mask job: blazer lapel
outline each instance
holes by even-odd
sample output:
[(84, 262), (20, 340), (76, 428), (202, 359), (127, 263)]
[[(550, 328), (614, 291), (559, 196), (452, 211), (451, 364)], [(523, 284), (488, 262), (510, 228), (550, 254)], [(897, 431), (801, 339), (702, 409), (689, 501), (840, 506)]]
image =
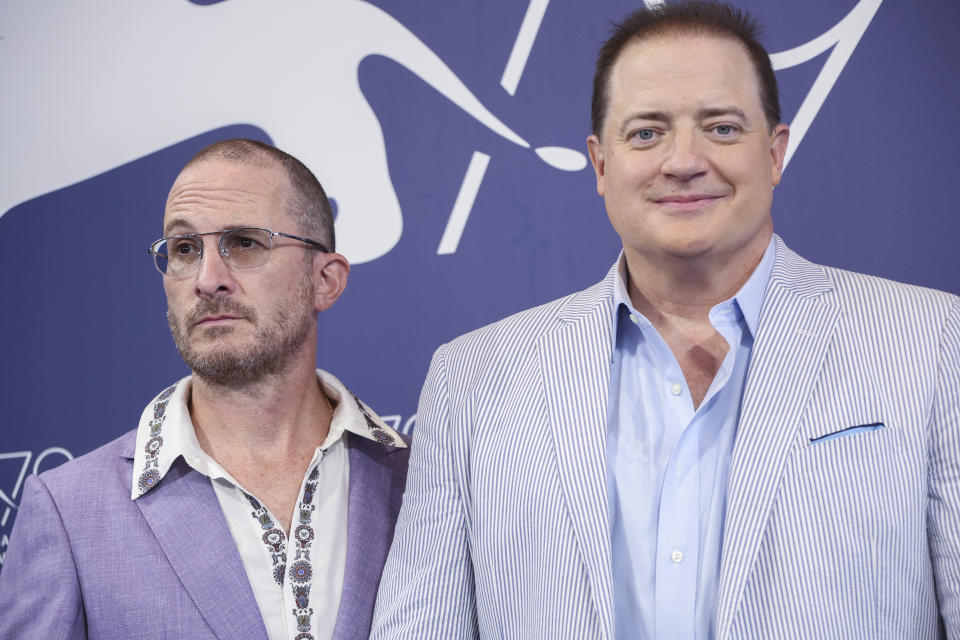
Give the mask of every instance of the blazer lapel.
[(350, 465), (347, 532), (347, 552), (343, 586), (333, 637), (339, 640), (367, 638), (372, 620), (373, 608), (381, 574), (391, 542), (394, 524), (403, 488), (402, 483), (393, 481), (395, 472), (386, 462), (385, 457), (395, 450), (382, 444), (369, 441), (359, 436), (351, 435), (348, 439)]
[(574, 297), (558, 315), (561, 327), (542, 336), (538, 344), (540, 363), (549, 420), (558, 463), (560, 485), (573, 523), (575, 536), (588, 576), (591, 595), (606, 637), (613, 636), (613, 607), (610, 547), (606, 489), (606, 412), (608, 403), (610, 364), (612, 349), (612, 282), (615, 266), (604, 281)]
[(777, 256), (766, 293), (745, 387), (740, 419), (731, 463), (722, 555), (718, 611), (718, 637), (727, 638), (743, 596), (745, 586), (757, 556), (768, 517), (778, 491), (781, 477), (795, 441), (798, 424), (827, 352), (840, 312), (825, 294), (833, 288), (822, 268), (804, 260), (788, 249), (777, 236)]
[(223, 640), (238, 638), (268, 638), (244, 567), (209, 479), (192, 469), (179, 458), (157, 487), (135, 501), (182, 584), (215, 634)]

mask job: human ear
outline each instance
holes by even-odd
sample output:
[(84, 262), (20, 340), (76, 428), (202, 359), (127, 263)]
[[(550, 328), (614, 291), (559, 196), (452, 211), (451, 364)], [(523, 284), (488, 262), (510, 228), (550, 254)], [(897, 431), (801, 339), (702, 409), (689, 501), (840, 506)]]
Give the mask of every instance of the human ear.
[(587, 144), (591, 163), (594, 169), (597, 181), (597, 191), (600, 196), (605, 196), (605, 184), (604, 180), (605, 174), (605, 168), (602, 144), (596, 134), (591, 134), (587, 139)]
[(788, 125), (782, 123), (775, 126), (771, 134), (770, 143), (770, 148), (772, 163), (772, 182), (773, 186), (778, 185), (781, 179), (784, 166), (784, 161), (789, 139), (789, 129)]
[(318, 252), (313, 261), (314, 304), (317, 311), (323, 311), (329, 309), (336, 301), (346, 288), (350, 268), (350, 264), (344, 256), (336, 253), (322, 253)]

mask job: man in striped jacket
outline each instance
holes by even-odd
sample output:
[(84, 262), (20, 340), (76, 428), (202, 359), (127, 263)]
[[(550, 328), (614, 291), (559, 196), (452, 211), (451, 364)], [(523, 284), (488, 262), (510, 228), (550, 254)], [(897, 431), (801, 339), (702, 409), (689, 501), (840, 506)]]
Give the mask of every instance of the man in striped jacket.
[(623, 252), (602, 282), (584, 291), (505, 319), (446, 344), (434, 356), (422, 396), (406, 493), (379, 594), (373, 629), (374, 638), (960, 638), (960, 300), (955, 296), (812, 264), (792, 252), (772, 230), (772, 191), (780, 181), (789, 130), (780, 120), (776, 81), (751, 19), (726, 6), (703, 3), (670, 4), (628, 16), (601, 49), (596, 71), (589, 152), (611, 223), (623, 241)]

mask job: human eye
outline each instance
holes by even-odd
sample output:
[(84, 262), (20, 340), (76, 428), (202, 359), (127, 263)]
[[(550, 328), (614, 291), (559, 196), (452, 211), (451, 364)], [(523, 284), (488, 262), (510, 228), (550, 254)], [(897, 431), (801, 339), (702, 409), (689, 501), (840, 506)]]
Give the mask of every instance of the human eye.
[(721, 138), (733, 138), (740, 132), (740, 128), (733, 124), (725, 123), (709, 126), (708, 131)]
[(258, 229), (236, 229), (225, 234), (222, 239), (223, 250), (228, 253), (233, 252), (258, 252), (263, 251), (269, 248), (270, 236), (266, 231)]
[(643, 127), (634, 130), (629, 133), (628, 138), (633, 144), (641, 146), (647, 146), (654, 142), (658, 139), (659, 133), (656, 129), (649, 127)]
[(190, 259), (200, 252), (196, 244), (196, 239), (185, 237), (175, 237), (169, 239), (167, 244), (169, 248), (170, 257), (182, 259)]
[(271, 246), (271, 233), (265, 229), (249, 228), (240, 228), (227, 231), (221, 236), (220, 245), (220, 253), (231, 267), (240, 269), (251, 268), (262, 265), (267, 260)]

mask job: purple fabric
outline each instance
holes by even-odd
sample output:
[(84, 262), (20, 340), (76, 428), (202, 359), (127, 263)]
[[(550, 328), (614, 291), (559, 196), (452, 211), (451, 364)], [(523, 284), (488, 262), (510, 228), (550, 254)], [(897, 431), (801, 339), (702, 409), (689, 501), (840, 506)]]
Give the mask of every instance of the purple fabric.
[(348, 439), (350, 471), (346, 567), (340, 605), (333, 636), (337, 640), (366, 640), (369, 636), (375, 601), (382, 571), (391, 542), (405, 484), (409, 450), (385, 446), (352, 434)]
[[(266, 633), (253, 593), (209, 480), (178, 459), (159, 486), (135, 502), (130, 499), (135, 434), (134, 430), (83, 457), (27, 481), (0, 579), (0, 639), (33, 637), (64, 638), (175, 638), (266, 639)], [(405, 481), (407, 450), (390, 448), (350, 437), (350, 492), (348, 522), (348, 549), (344, 588), (334, 638), (367, 638), (379, 577), (389, 544)]]

